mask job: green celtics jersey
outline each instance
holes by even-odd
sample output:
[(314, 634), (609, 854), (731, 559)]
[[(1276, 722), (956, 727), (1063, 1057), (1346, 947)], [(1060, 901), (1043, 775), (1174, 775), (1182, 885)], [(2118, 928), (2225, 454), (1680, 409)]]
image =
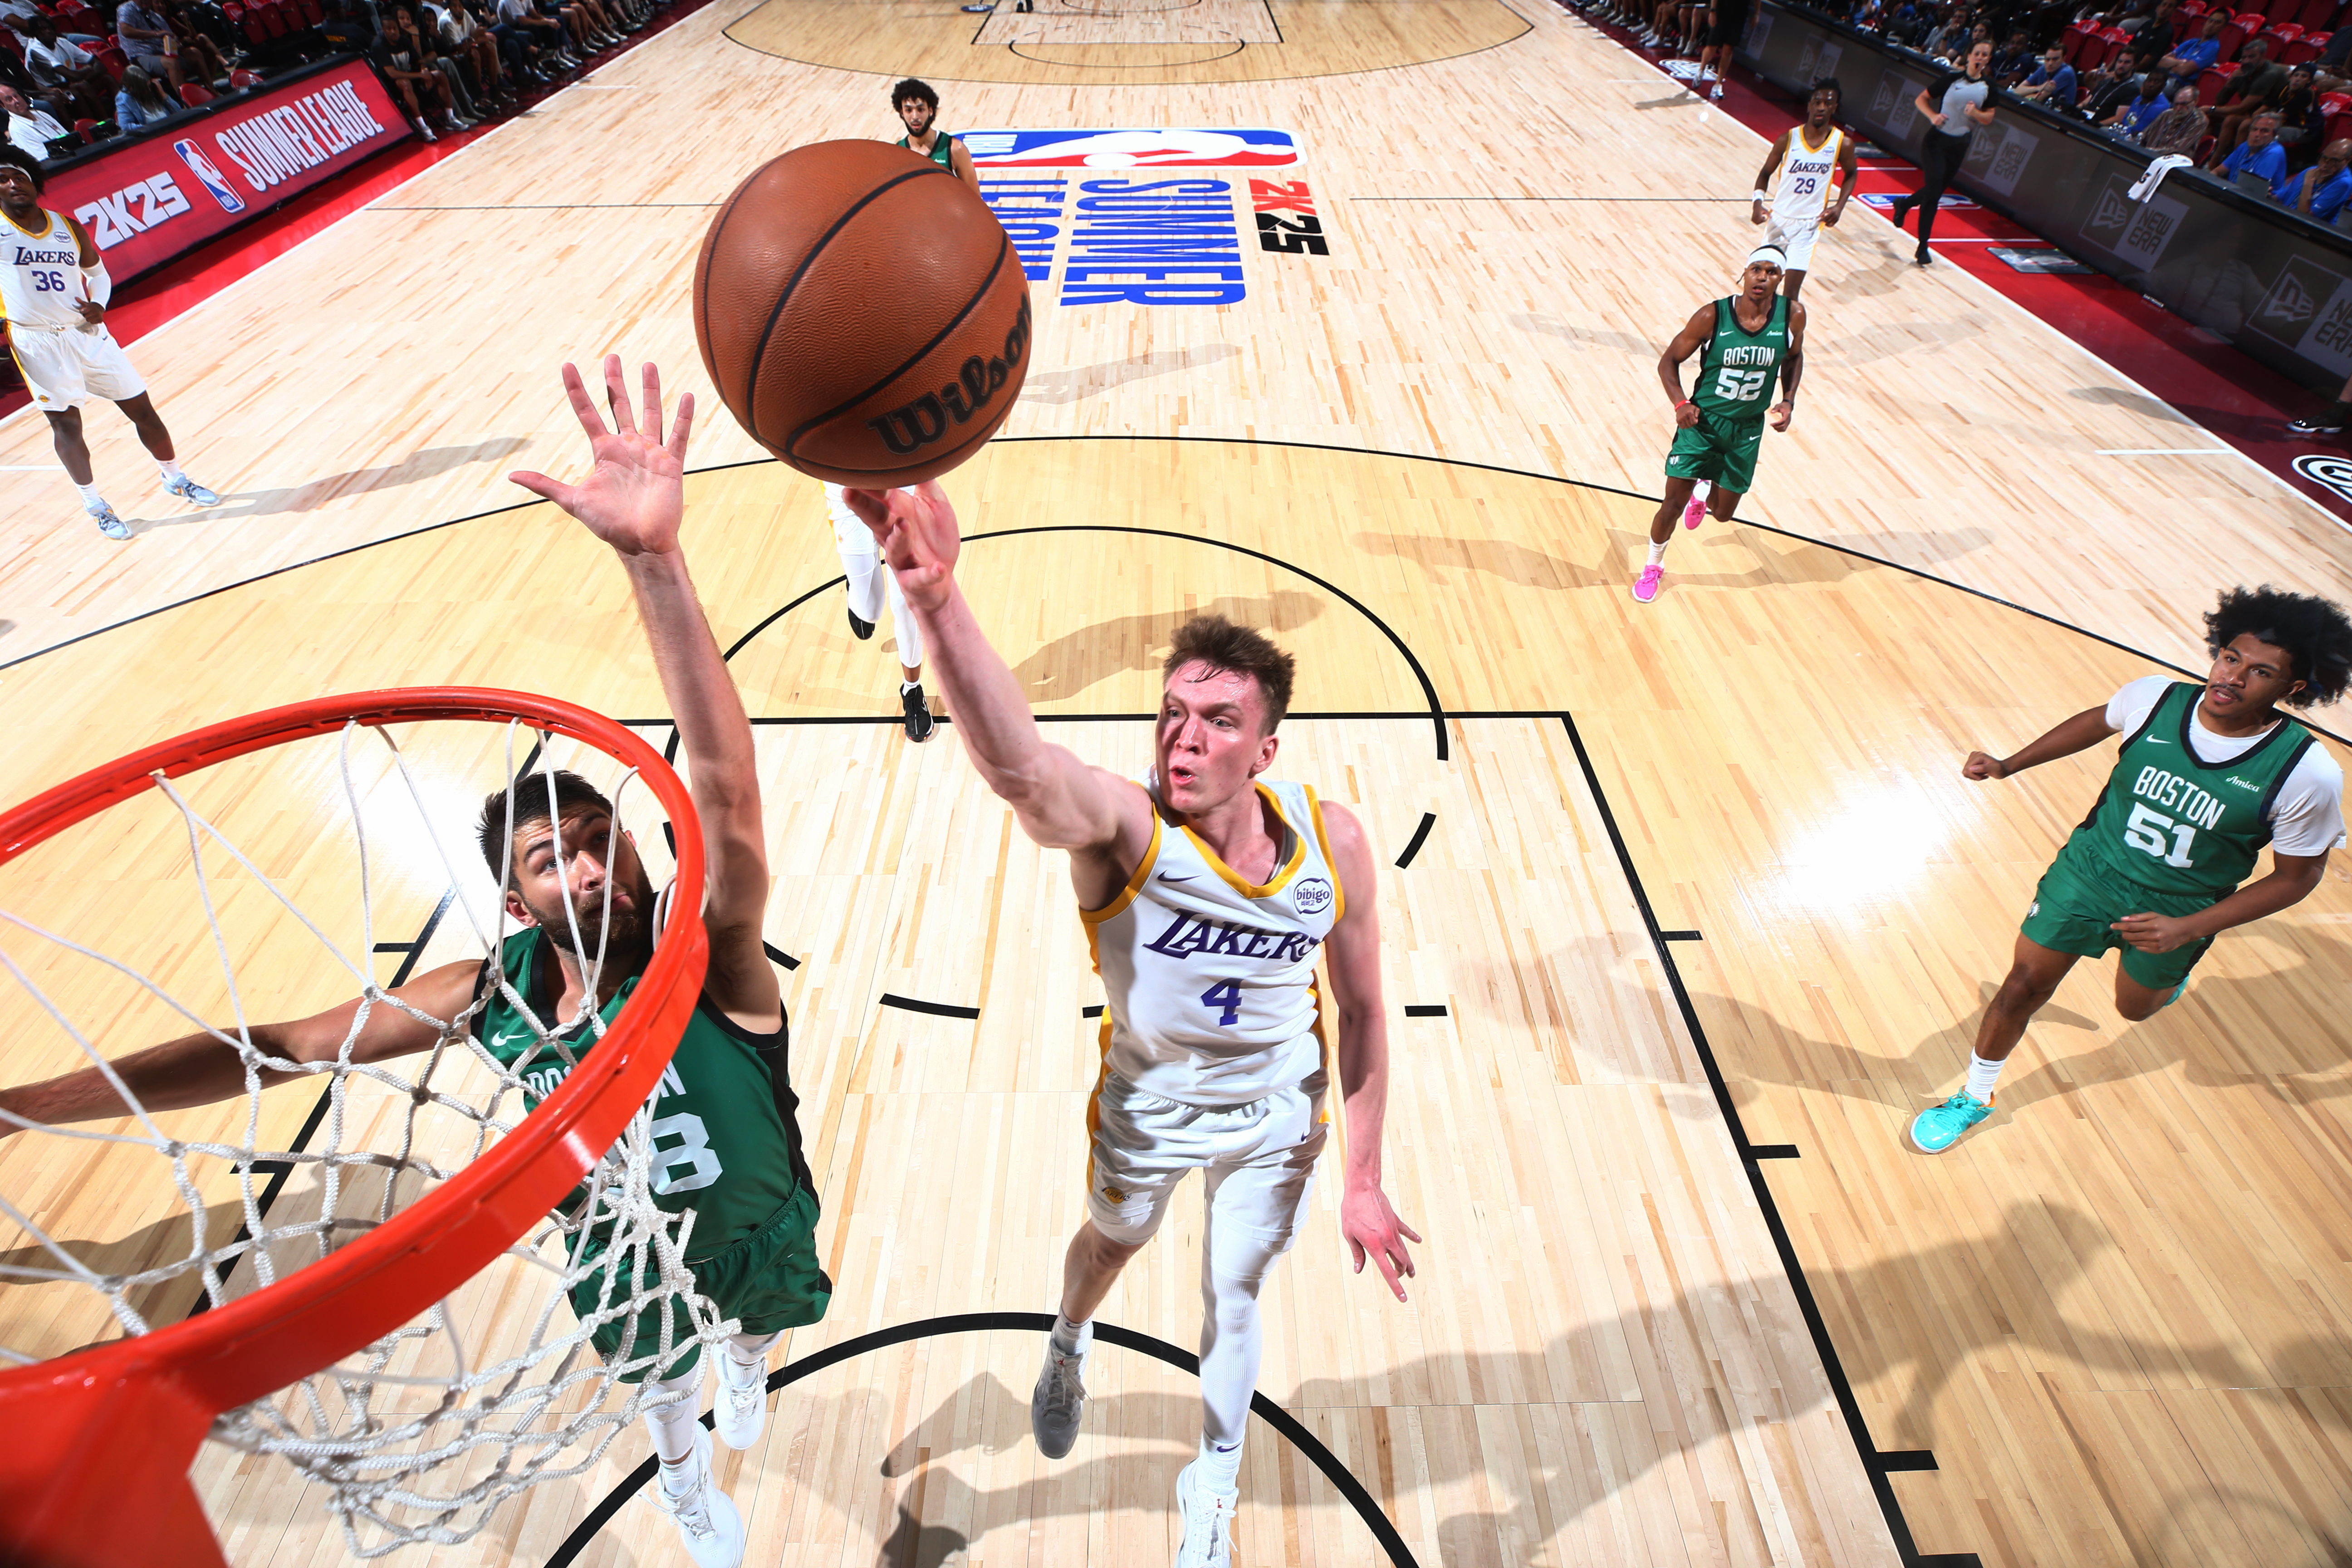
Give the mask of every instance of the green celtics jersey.
[(2194, 683), (2170, 685), (2139, 729), (2126, 737), (2100, 797), (2069, 842), (2121, 878), (2156, 893), (2221, 899), (2245, 879), (2272, 836), (2267, 818), (2282, 785), (2314, 740), (2309, 731), (2284, 718), (2253, 748), (2227, 762), (2205, 763), (2193, 752), (2189, 731), (2203, 689)]
[[(951, 174), (955, 173), (952, 158), (953, 139), (946, 132), (934, 127), (931, 151), (926, 156), (948, 170)], [(912, 151), (910, 138), (901, 137), (896, 144)]]
[(1762, 330), (1750, 334), (1740, 327), (1731, 298), (1716, 301), (1714, 329), (1702, 347), (1698, 376), (1690, 396), (1704, 418), (1715, 423), (1734, 424), (1762, 423), (1768, 412), (1770, 393), (1787, 351), (1787, 300), (1776, 294)]
[[(653, 1098), (651, 1130), (656, 1152), (651, 1187), (656, 1205), (670, 1214), (694, 1209), (696, 1221), (689, 1246), (696, 1259), (714, 1255), (770, 1224), (798, 1189), (814, 1191), (801, 1150), (795, 1098), (786, 1077), (787, 1023), (771, 1036), (751, 1035), (703, 998), (699, 999)], [(535, 1047), (536, 1037), (503, 993), (494, 991), (473, 1024), (476, 1037), (524, 1081), (526, 1103), (533, 1107), (562, 1082), (572, 1066), (551, 1047)], [(542, 1023), (551, 1023), (561, 979), (552, 944), (533, 928), (506, 939), (499, 962), (509, 984)], [(609, 1023), (637, 987), (638, 976), (631, 976), (602, 1012)], [(576, 1057), (593, 1047), (585, 1021), (567, 1041)]]

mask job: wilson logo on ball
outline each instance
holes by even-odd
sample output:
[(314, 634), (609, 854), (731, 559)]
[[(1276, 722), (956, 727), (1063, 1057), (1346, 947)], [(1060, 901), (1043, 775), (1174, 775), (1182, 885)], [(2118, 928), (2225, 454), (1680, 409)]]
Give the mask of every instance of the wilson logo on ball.
[(949, 429), (950, 417), (956, 426), (967, 425), (1020, 370), (1031, 333), (1031, 310), (1024, 296), (1014, 325), (1006, 334), (1003, 356), (969, 356), (961, 368), (958, 380), (865, 423), (878, 435), (892, 456), (907, 456), (940, 438)]

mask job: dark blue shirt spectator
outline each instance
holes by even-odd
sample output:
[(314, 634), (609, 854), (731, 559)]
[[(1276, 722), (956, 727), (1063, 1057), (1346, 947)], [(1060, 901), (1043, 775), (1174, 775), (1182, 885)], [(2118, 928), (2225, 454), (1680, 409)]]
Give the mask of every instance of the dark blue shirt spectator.
[(2063, 48), (2054, 45), (2045, 50), (2042, 62), (2017, 89), (2018, 96), (2035, 101), (2053, 110), (2071, 110), (2075, 106), (2077, 83), (2074, 71), (2065, 60)]

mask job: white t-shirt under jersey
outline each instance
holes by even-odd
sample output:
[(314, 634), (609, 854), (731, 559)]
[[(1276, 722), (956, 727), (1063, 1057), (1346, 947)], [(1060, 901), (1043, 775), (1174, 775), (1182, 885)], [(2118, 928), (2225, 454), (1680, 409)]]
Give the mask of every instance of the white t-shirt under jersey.
[[(2345, 845), (2346, 837), (2342, 813), (2343, 771), (2323, 744), (2315, 743), (2306, 751), (2277, 791), (2269, 817), (2273, 852), (2308, 858)], [(2155, 675), (2136, 679), (2120, 688), (2105, 707), (2105, 721), (2126, 736), (2138, 730), (2175, 679)], [(2251, 750), (2271, 732), (2270, 727), (2245, 737), (2224, 737), (2206, 729), (2200, 712), (2193, 712), (2189, 732), (2190, 747), (2200, 761), (2210, 765), (2231, 762)]]

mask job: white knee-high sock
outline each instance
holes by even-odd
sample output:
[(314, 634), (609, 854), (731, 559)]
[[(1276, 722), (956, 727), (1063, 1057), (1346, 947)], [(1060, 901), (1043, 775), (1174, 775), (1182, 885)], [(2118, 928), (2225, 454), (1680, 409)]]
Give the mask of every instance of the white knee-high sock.
[(657, 1457), (665, 1467), (677, 1467), (688, 1458), (695, 1450), (695, 1429), (698, 1422), (703, 1365), (698, 1358), (692, 1369), (671, 1379), (648, 1381), (648, 1402), (659, 1397), (659, 1392), (674, 1392), (679, 1396), (661, 1405), (648, 1405), (644, 1413)]
[(730, 1336), (727, 1352), (740, 1364), (747, 1366), (764, 1365), (768, 1354), (782, 1335), (780, 1331), (764, 1335), (739, 1334)]
[[(889, 607), (899, 663), (907, 668), (919, 668), (924, 662), (924, 645), (921, 631), (904, 600), (896, 574), (886, 571), (878, 574)], [(861, 614), (861, 618), (871, 620), (874, 616)]]
[(1263, 1283), (1263, 1273), (1243, 1279), (1214, 1270), (1204, 1259), (1203, 1273), (1204, 1314), (1201, 1343), (1200, 1374), (1203, 1406), (1203, 1441), (1236, 1456), (1245, 1433), (1263, 1350), (1258, 1294)]

